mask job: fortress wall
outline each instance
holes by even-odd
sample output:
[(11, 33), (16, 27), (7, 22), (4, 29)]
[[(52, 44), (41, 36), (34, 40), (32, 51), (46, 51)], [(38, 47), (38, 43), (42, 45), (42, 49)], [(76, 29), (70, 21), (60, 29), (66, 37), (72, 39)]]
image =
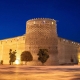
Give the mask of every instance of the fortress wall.
[(79, 45), (78, 52), (78, 60), (80, 64), (80, 47)]
[(38, 61), (38, 55), (37, 55), (39, 51), (39, 49), (48, 49), (49, 58), (46, 62), (45, 65), (49, 66), (48, 65), (52, 66), (50, 65), (63, 64), (67, 64), (71, 63), (71, 57), (74, 61), (74, 63), (77, 63), (78, 60), (80, 63), (80, 43), (78, 43), (68, 40), (61, 38), (57, 36), (57, 27), (56, 27), (57, 25), (55, 20), (54, 19), (44, 18), (35, 18), (37, 19), (32, 19), (27, 21), (26, 24), (26, 33), (25, 35), (12, 38), (4, 39), (5, 40), (0, 40), (0, 62), (2, 59), (4, 64), (9, 64), (9, 51), (11, 48), (14, 52), (15, 49), (17, 53), (16, 52), (16, 57), (20, 62), (20, 56), (21, 52), (25, 50), (30, 51), (33, 57), (33, 61), (26, 63), (29, 65), (34, 65), (34, 66), (38, 65), (38, 66), (42, 65), (40, 61)]
[(41, 61), (38, 61), (38, 55), (37, 55), (39, 51), (39, 49), (48, 49), (49, 53), (48, 51), (50, 57), (49, 58), (45, 64), (45, 65), (49, 65), (58, 64), (58, 60), (57, 55), (58, 54), (57, 51), (57, 46), (58, 42), (57, 37), (56, 22), (56, 21), (51, 19), (45, 18), (39, 18), (35, 19), (32, 19), (28, 21), (27, 20), (26, 27), (26, 50), (28, 50), (32, 53), (33, 57), (33, 62), (29, 65), (41, 65), (41, 63), (38, 63)]
[(12, 49), (14, 51), (15, 49), (17, 53), (16, 54), (17, 59), (20, 59), (20, 56), (21, 52), (25, 50), (25, 36), (23, 35), (24, 36), (13, 37), (15, 38), (10, 38), (2, 40), (0, 40), (0, 60), (3, 60), (4, 64), (9, 64), (9, 49)]
[(80, 44), (72, 41), (61, 38), (58, 38), (58, 54), (59, 60), (59, 64), (63, 64), (67, 63), (65, 64), (71, 63), (71, 57), (74, 61), (74, 63), (77, 63), (78, 59), (78, 51)]

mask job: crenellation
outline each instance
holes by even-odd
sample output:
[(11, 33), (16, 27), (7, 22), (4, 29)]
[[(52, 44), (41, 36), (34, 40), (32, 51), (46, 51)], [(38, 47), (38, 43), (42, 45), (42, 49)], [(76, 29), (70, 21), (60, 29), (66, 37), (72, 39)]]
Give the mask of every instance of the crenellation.
[(58, 41), (62, 43), (70, 45), (79, 46), (80, 43), (75, 42), (68, 40), (62, 38), (58, 38)]
[(35, 19), (28, 20), (27, 23), (28, 25), (39, 24), (40, 25), (41, 24), (45, 24), (43, 23), (48, 24), (55, 24), (56, 23), (55, 20), (47, 18), (33, 18)]

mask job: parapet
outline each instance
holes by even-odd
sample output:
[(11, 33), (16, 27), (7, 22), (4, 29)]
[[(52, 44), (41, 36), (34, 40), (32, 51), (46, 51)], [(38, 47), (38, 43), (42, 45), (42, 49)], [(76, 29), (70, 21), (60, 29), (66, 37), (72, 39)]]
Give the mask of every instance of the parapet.
[(69, 45), (73, 45), (77, 47), (80, 47), (80, 43), (69, 40), (62, 38), (58, 37), (58, 42), (64, 44)]
[(56, 23), (56, 20), (48, 18), (33, 18), (35, 19), (31, 19), (27, 21), (28, 26), (29, 25), (38, 24), (52, 24), (52, 25)]
[(7, 44), (12, 44), (23, 41), (25, 42), (25, 33), (24, 35), (11, 38), (7, 38), (7, 39), (0, 40), (0, 46), (4, 44), (4, 45)]

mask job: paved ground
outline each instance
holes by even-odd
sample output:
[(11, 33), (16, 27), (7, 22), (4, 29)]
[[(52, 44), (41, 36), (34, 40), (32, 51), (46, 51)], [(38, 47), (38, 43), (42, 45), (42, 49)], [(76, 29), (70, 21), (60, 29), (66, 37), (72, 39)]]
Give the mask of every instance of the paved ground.
[(21, 65), (17, 66), (19, 65), (16, 66), (12, 65), (14, 66), (8, 65), (0, 65), (0, 80), (80, 80), (80, 66), (78, 65), (79, 66), (74, 65), (76, 66), (33, 66)]

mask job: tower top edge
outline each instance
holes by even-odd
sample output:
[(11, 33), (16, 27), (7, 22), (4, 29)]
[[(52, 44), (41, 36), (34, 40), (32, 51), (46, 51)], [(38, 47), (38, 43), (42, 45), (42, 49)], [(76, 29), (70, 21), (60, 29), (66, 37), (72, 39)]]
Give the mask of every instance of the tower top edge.
[(56, 21), (56, 20), (49, 18), (34, 18), (27, 21), (27, 22), (32, 21), (36, 21), (39, 20), (37, 21), (41, 20), (39, 21), (44, 20)]

